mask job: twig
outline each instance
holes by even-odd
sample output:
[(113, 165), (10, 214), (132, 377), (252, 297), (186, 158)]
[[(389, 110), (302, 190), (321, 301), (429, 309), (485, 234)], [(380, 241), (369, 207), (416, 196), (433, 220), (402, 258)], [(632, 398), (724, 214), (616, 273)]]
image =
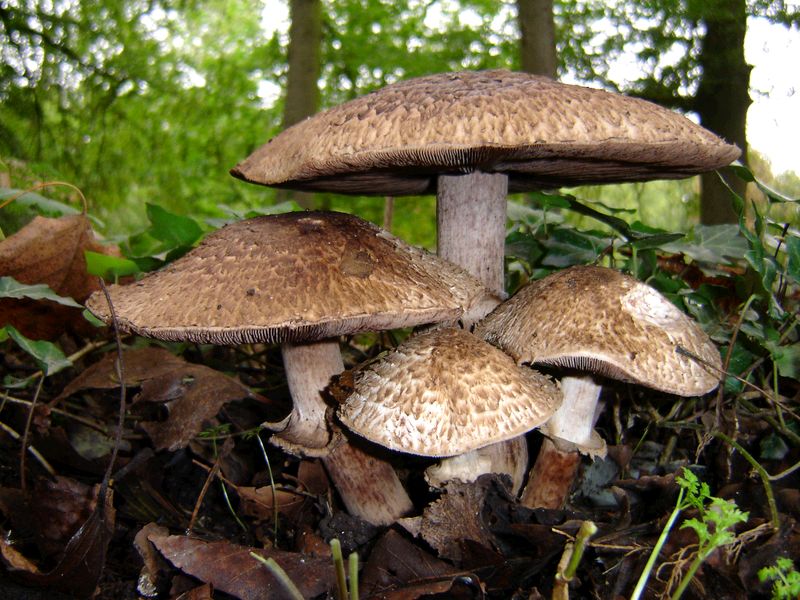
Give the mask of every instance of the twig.
[[(50, 475), (54, 477), (56, 476), (56, 472), (46, 459), (33, 446), (29, 446), (28, 450), (37, 460), (40, 464)], [(19, 441), (21, 437), (16, 431), (4, 423), (0, 421), (0, 428), (13, 438), (15, 440)]]
[(760, 476), (764, 489), (771, 517), (771, 523), (774, 530), (778, 530), (780, 526), (780, 522), (777, 507), (770, 482), (770, 476), (761, 464), (746, 450), (737, 442), (722, 432), (714, 431), (712, 435), (728, 444), (734, 448), (747, 460)]
[(44, 375), (39, 377), (39, 382), (31, 402), (23, 432), (21, 442), (20, 469), (21, 489), (23, 493), (26, 491), (26, 450), (28, 446), (28, 439), (36, 404), (41, 391), (44, 380)]
[(103, 278), (97, 278), (109, 308), (117, 351), (116, 369), (120, 387), (118, 422), (112, 451), (108, 466), (102, 480), (98, 494), (98, 507), (105, 507), (105, 498), (121, 443), (126, 411), (126, 392), (124, 358), (116, 313)]
[(79, 195), (82, 201), (83, 207), (83, 213), (85, 216), (88, 212), (88, 203), (84, 195), (80, 189), (71, 183), (59, 181), (52, 181), (37, 184), (20, 192), (0, 203), (0, 209), (1, 209), (26, 194), (48, 187), (60, 186), (59, 185), (68, 187), (76, 191)]
[(194, 506), (186, 532), (187, 535), (191, 534), (201, 506), (207, 493), (211, 483), (215, 478), (219, 471), (221, 457), (218, 455), (211, 469), (208, 473), (205, 481)]

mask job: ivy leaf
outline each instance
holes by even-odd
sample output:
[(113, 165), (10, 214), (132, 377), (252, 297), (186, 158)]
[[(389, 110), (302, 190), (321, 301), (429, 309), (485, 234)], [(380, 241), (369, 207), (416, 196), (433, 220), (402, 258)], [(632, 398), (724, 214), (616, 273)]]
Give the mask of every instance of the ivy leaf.
[(203, 231), (194, 219), (184, 216), (173, 214), (158, 205), (147, 203), (147, 214), (152, 225), (149, 231), (151, 236), (164, 243), (164, 250), (187, 246), (191, 246), (203, 235)]
[(46, 376), (51, 375), (72, 366), (72, 364), (55, 344), (42, 340), (37, 341), (31, 340), (21, 334), (17, 329), (10, 325), (6, 325), (4, 328), (8, 335), (19, 347), (33, 358), (36, 363)]
[(139, 266), (134, 262), (126, 258), (102, 254), (91, 251), (83, 251), (86, 259), (88, 273), (110, 280), (115, 280), (120, 277), (136, 274), (140, 272)]
[(768, 340), (764, 345), (770, 352), (773, 360), (781, 376), (794, 379), (800, 379), (800, 343), (796, 343), (788, 346), (782, 346)]
[(666, 251), (676, 253), (682, 253), (697, 261), (711, 263), (730, 263), (741, 257), (748, 249), (747, 241), (740, 233), (739, 227), (735, 224), (723, 224), (719, 225), (695, 225), (687, 239), (668, 243), (661, 247)]
[(785, 245), (787, 257), (787, 261), (786, 272), (794, 281), (800, 283), (800, 238), (793, 236), (788, 236), (785, 241)]
[(71, 298), (61, 296), (57, 294), (46, 284), (24, 284), (19, 282), (12, 277), (8, 276), (0, 277), (0, 298), (9, 298), (16, 299), (27, 298), (37, 300), (49, 300), (67, 306), (82, 308), (81, 305)]
[(542, 262), (545, 266), (562, 267), (590, 263), (595, 260), (599, 253), (610, 244), (611, 240), (572, 229), (560, 228), (552, 231), (550, 237), (540, 242), (548, 250), (547, 254)]

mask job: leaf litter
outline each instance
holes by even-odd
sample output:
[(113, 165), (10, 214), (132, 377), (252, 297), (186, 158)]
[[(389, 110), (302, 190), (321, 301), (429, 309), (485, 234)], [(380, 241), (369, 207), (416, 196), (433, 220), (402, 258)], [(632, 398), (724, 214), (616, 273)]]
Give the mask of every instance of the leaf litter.
[[(770, 473), (788, 473), (771, 479), (780, 513), (780, 529), (772, 531), (762, 485), (740, 453), (701, 436), (702, 416), (714, 413), (713, 398), (669, 404), (622, 385), (609, 386), (604, 399), (616, 409), (601, 416), (597, 426), (612, 443), (607, 460), (585, 465), (579, 484), (564, 510), (522, 508), (501, 477), (485, 476), (472, 484), (449, 483), (439, 492), (428, 489), (421, 475), (430, 460), (404, 456), (394, 462), (415, 503), (415, 515), (379, 529), (346, 513), (319, 460), (293, 457), (269, 445), (262, 451), (253, 436), (268, 412), (289, 403), (277, 349), (257, 346), (237, 350), (187, 346), (145, 346), (135, 339), (124, 351), (126, 383), (132, 394), (114, 479), (99, 500), (99, 485), (117, 426), (114, 418), (120, 385), (114, 351), (80, 354), (68, 370), (48, 376), (42, 398), (47, 404), (35, 409), (31, 442), (58, 471), (54, 479), (32, 464), (28, 475), (34, 484), (25, 492), (17, 488), (19, 446), (0, 436), (0, 511), (2, 518), (0, 596), (16, 582), (32, 588), (63, 591), (73, 597), (244, 598), (282, 597), (274, 578), (249, 552), (274, 557), (308, 598), (334, 597), (337, 587), (328, 544), (334, 537), (360, 558), (361, 597), (407, 599), (425, 597), (539, 598), (552, 593), (557, 564), (588, 519), (599, 527), (569, 588), (573, 598), (629, 596), (679, 494), (675, 478), (686, 465), (714, 484), (715, 494), (750, 512), (750, 521), (734, 530), (735, 544), (712, 554), (695, 576), (695, 596), (767, 597), (770, 586), (759, 581), (758, 572), (783, 557), (800, 557), (798, 472), (791, 470), (798, 460), (797, 441), (782, 423), (768, 424), (763, 413), (740, 414), (728, 404), (718, 412), (727, 431), (737, 431), (739, 442), (757, 452)], [(20, 333), (62, 336), (61, 344), (85, 339), (78, 309), (59, 306), (50, 293), (81, 300), (97, 287), (75, 258), (87, 250), (115, 253), (98, 243), (83, 219), (69, 218), (34, 221), (29, 229), (0, 243), (0, 275), (11, 276), (22, 285), (11, 290), (22, 308), (2, 315), (20, 315)], [(720, 293), (718, 305), (732, 314), (733, 281), (744, 274), (734, 267), (685, 264), (681, 256), (668, 263), (658, 258), (662, 271), (693, 279), (684, 296)], [(650, 597), (668, 594), (685, 570), (699, 539), (696, 530), (676, 527), (666, 541), (649, 584)], [(21, 429), (32, 390), (6, 388), (1, 419)], [(694, 243), (724, 257), (730, 256), (729, 231), (696, 231)], [(742, 329), (750, 337), (769, 334), (776, 366), (797, 349), (754, 321)], [(30, 373), (32, 355), (7, 354), (2, 360), (10, 374)], [(798, 398), (791, 364), (778, 371), (785, 404)], [(190, 245), (198, 230), (188, 226), (179, 241), (164, 233), (164, 243)], [(347, 372), (331, 394), (339, 402), (350, 392)], [(759, 349), (750, 344), (736, 355), (748, 357), (738, 372), (757, 359)], [(67, 318), (41, 317), (49, 306), (75, 311)], [(796, 241), (791, 237), (789, 266), (796, 270)], [(703, 513), (693, 508), (684, 517), (699, 522)], [(740, 389), (741, 403), (759, 398)], [(528, 436), (534, 450), (541, 437), (535, 433)]]

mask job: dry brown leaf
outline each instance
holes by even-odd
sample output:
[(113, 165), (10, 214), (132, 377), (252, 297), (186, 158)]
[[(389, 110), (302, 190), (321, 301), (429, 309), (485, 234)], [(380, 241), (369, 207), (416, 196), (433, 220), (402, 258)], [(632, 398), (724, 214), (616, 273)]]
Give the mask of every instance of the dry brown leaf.
[[(159, 385), (170, 390), (180, 391), (179, 395), (168, 401), (169, 417), (163, 422), (142, 422), (141, 426), (151, 439), (157, 450), (166, 449), (172, 451), (185, 447), (217, 414), (222, 407), (229, 402), (258, 396), (239, 382), (215, 370), (205, 366), (186, 363), (182, 368), (158, 380)], [(159, 393), (149, 381), (143, 383), (142, 390), (134, 401), (139, 402), (152, 401), (151, 393)]]
[(105, 498), (105, 502), (99, 503), (91, 514), (69, 540), (58, 563), (51, 571), (43, 573), (30, 561), (26, 560), (17, 552), (10, 552), (8, 547), (2, 546), (2, 556), (7, 570), (16, 578), (31, 586), (52, 588), (72, 594), (75, 598), (87, 598), (94, 595), (100, 576), (104, 568), (108, 546), (114, 531), (115, 521), (115, 512), (113, 506), (113, 492), (108, 488)]
[(420, 525), (420, 536), (436, 550), (440, 556), (457, 562), (462, 559), (462, 546), (467, 539), (488, 548), (493, 548), (493, 537), (481, 518), (490, 479), (482, 478), (475, 482), (467, 484), (456, 481), (447, 482), (443, 495), (424, 510)]
[[(29, 284), (45, 283), (58, 294), (83, 302), (91, 293), (99, 288), (97, 278), (87, 273), (84, 251), (88, 250), (109, 255), (119, 255), (118, 248), (101, 244), (96, 240), (88, 218), (83, 215), (70, 215), (57, 218), (36, 217), (24, 227), (0, 243), (0, 276), (10, 276), (22, 283)], [(94, 329), (82, 318), (80, 309), (63, 306), (46, 300), (17, 300), (1, 299), (0, 311), (3, 315), (3, 323), (11, 323), (25, 335), (34, 339), (53, 339), (66, 330), (86, 333)]]
[[(360, 581), (360, 588), (367, 597), (383, 595), (393, 591), (412, 588), (426, 582), (421, 590), (415, 590), (421, 595), (427, 593), (441, 593), (447, 591), (453, 575), (458, 572), (455, 568), (413, 544), (391, 528), (378, 541), (373, 548), (361, 574)], [(418, 596), (405, 594), (397, 597), (415, 598)]]
[(245, 600), (255, 600), (265, 598), (288, 598), (281, 585), (261, 563), (248, 554), (254, 552), (266, 558), (271, 557), (285, 570), (305, 598), (310, 598), (332, 590), (335, 585), (335, 574), (330, 559), (274, 550), (248, 548), (222, 541), (210, 542), (182, 536), (167, 536), (155, 534), (148, 537), (165, 558), (181, 571), (211, 585), (216, 589)]
[[(141, 385), (141, 391), (134, 399), (133, 403), (158, 402), (165, 403), (169, 411), (169, 417), (163, 422), (148, 421), (140, 423), (153, 442), (156, 449), (174, 450), (185, 447), (228, 402), (248, 398), (266, 402), (265, 398), (253, 392), (236, 380), (208, 367), (186, 362), (157, 346), (124, 351), (126, 385)], [(67, 385), (55, 402), (80, 390), (90, 388), (111, 389), (119, 386), (115, 362), (117, 353), (109, 353)]]
[[(137, 386), (146, 380), (162, 376), (182, 367), (188, 363), (161, 347), (144, 347), (125, 351), (123, 355), (125, 370), (126, 386)], [(81, 390), (88, 389), (116, 389), (119, 385), (115, 363), (117, 355), (113, 352), (105, 355), (101, 360), (87, 368), (70, 382), (53, 402), (53, 404)]]
[[(273, 504), (273, 491), (271, 486), (255, 487), (240, 486), (236, 488), (241, 501), (240, 511), (246, 516), (252, 517), (258, 521), (270, 521), (274, 519)], [(274, 491), (274, 495), (278, 508), (279, 513), (291, 516), (307, 500), (306, 496), (292, 491), (282, 489)]]

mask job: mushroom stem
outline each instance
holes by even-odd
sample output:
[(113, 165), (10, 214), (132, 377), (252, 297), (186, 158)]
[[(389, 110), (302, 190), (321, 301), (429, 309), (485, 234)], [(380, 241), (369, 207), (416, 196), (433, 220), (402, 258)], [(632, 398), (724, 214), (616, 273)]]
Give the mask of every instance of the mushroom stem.
[(293, 401), (293, 409), (289, 416), (281, 422), (265, 426), (281, 430), (272, 436), (272, 442), (293, 454), (320, 456), (348, 512), (375, 525), (387, 525), (410, 512), (413, 506), (391, 465), (352, 446), (345, 440), (328, 451), (327, 447), (331, 437), (326, 418), (327, 406), (320, 392), (327, 387), (332, 377), (342, 372), (344, 368), (338, 343), (333, 339), (301, 344), (286, 343), (281, 346), (286, 376)]
[(506, 222), (506, 198), (508, 187), (508, 175), (489, 173), (477, 171), (463, 175), (442, 175), (438, 177), (437, 212), (437, 252), (439, 256), (463, 268), (482, 282), (488, 289), (502, 294), (504, 290), (504, 257)]
[(511, 477), (511, 493), (515, 495), (519, 493), (525, 478), (528, 464), (527, 443), (524, 434), (506, 441), (497, 443), (462, 454), (444, 459), (437, 464), (430, 467), (425, 471), (425, 478), (429, 485), (438, 488), (443, 488), (446, 482), (454, 479), (468, 483), (475, 481), (481, 475), (487, 473), (505, 473)]
[[(507, 209), (508, 175), (476, 171), (460, 175), (439, 175), (437, 182), (437, 252), (439, 256), (463, 268), (501, 298), (505, 298), (504, 259)], [(527, 448), (523, 438), (520, 443), (509, 440), (473, 451), (460, 456), (441, 460), (433, 479), (441, 485), (445, 477), (471, 482), (484, 473), (509, 471), (509, 465), (524, 465), (527, 461)], [(467, 329), (497, 306), (484, 304), (477, 310), (464, 315), (462, 321)]]
[(594, 417), (602, 386), (591, 376), (565, 376), (560, 383), (564, 401), (545, 426), (548, 436), (544, 439), (536, 461), (529, 474), (529, 480), (521, 498), (521, 504), (531, 508), (546, 508), (557, 509), (563, 507), (566, 502), (580, 463), (580, 452), (603, 454), (603, 446), (598, 447), (593, 434)]
[(332, 377), (342, 372), (344, 368), (338, 342), (332, 339), (300, 344), (284, 343), (281, 349), (286, 377), (293, 402), (293, 408), (288, 418), (279, 423), (266, 425), (279, 431), (272, 439), (289, 451), (294, 447), (301, 448), (312, 454), (325, 448), (330, 440), (330, 432), (326, 424), (325, 414), (328, 407), (319, 392), (327, 387)]

